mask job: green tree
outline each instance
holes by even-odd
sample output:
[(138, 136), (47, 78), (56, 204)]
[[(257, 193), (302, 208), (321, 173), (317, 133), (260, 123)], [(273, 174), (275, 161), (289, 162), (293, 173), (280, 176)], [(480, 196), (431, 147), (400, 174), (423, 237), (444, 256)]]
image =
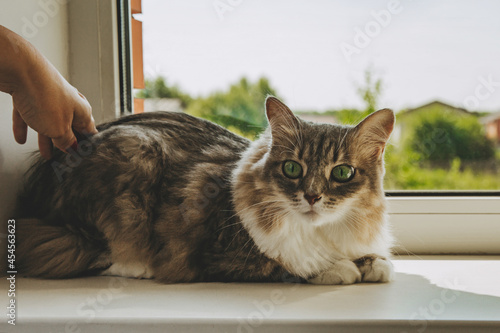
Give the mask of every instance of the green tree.
[(263, 77), (254, 83), (243, 77), (236, 83), (231, 85), (228, 90), (215, 92), (205, 98), (200, 98), (192, 102), (186, 110), (187, 113), (207, 119), (227, 128), (232, 131), (249, 138), (253, 139), (267, 126), (267, 122), (264, 111), (264, 102), (267, 95), (276, 95), (276, 91), (271, 86), (267, 78)]
[(136, 96), (138, 98), (176, 98), (180, 100), (183, 107), (187, 107), (192, 100), (192, 98), (187, 94), (181, 91), (181, 89), (176, 85), (168, 85), (165, 78), (161, 76), (159, 76), (153, 79), (145, 79), (145, 88), (139, 91)]
[(381, 96), (383, 83), (382, 84), (382, 79), (374, 77), (373, 69), (369, 68), (364, 71), (364, 83), (360, 86), (358, 86), (357, 91), (359, 95), (365, 103), (364, 115), (367, 115), (377, 110), (379, 101)]
[(493, 143), (486, 137), (483, 127), (475, 117), (471, 115), (457, 115), (450, 113), (446, 113), (436, 110), (414, 119), (413, 130), (412, 134), (406, 142), (407, 149), (412, 151), (417, 160), (424, 161), (451, 161), (456, 158), (463, 160), (484, 160), (494, 158), (495, 152)]
[(335, 111), (334, 115), (341, 124), (355, 125), (359, 123), (364, 117), (365, 116), (365, 112), (354, 109), (343, 109), (338, 111)]

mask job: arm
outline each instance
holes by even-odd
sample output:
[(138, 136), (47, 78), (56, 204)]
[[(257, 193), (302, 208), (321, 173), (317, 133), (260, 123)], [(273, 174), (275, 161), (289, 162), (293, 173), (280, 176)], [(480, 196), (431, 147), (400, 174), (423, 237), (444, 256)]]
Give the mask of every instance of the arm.
[(14, 108), (13, 113), (13, 129), (15, 140), (22, 145), (26, 140), (28, 126), (38, 132), (38, 141), (41, 154), (46, 158), (51, 158), (52, 144), (64, 151), (76, 143), (76, 139), (73, 130), (83, 133), (92, 134), (97, 132), (91, 113), (91, 108), (85, 97), (69, 84), (48, 60), (28, 42), (20, 36), (0, 25), (0, 91), (8, 93), (12, 96)]

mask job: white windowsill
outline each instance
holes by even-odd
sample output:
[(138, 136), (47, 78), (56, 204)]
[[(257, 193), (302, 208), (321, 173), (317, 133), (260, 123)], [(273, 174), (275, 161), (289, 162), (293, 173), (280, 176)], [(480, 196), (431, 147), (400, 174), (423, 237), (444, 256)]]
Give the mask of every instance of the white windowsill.
[(500, 197), (441, 197), (388, 197), (390, 221), (397, 241), (395, 251), (400, 254), (412, 253), (429, 254), (458, 253), (479, 255), (484, 254), (500, 254)]
[[(477, 330), (496, 332), (500, 331), (500, 256), (424, 256), (423, 258), (401, 257), (394, 261), (397, 273), (395, 282), (387, 284), (358, 284), (350, 286), (328, 286), (277, 284), (200, 283), (196, 284), (162, 285), (152, 281), (107, 277), (93, 277), (59, 281), (55, 280), (17, 279), (16, 283), (17, 327), (6, 324), (6, 316), (0, 325), (0, 331), (45, 332), (173, 332), (181, 331), (202, 332), (300, 332), (326, 332), (336, 328), (354, 332), (424, 332), (452, 332), (463, 330), (470, 332)], [(2, 295), (2, 304), (9, 304), (5, 291)], [(8, 289), (4, 279), (4, 290)]]

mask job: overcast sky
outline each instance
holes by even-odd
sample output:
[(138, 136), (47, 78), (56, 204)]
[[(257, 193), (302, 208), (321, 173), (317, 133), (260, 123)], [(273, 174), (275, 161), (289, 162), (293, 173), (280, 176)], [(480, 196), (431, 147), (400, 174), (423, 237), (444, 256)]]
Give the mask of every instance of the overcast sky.
[(145, 70), (146, 76), (164, 75), (169, 82), (178, 84), (186, 91), (194, 95), (206, 95), (217, 89), (224, 89), (244, 75), (254, 80), (261, 76), (267, 76), (280, 95), (295, 110), (313, 109), (322, 110), (347, 107), (361, 107), (362, 103), (356, 93), (356, 84), (362, 82), (364, 70), (371, 66), (384, 82), (384, 89), (380, 107), (389, 107), (396, 110), (417, 106), (436, 99), (458, 106), (481, 110), (500, 111), (500, 1), (492, 0), (403, 1), (385, 0), (330, 1), (324, 0), (143, 0), (143, 15)]

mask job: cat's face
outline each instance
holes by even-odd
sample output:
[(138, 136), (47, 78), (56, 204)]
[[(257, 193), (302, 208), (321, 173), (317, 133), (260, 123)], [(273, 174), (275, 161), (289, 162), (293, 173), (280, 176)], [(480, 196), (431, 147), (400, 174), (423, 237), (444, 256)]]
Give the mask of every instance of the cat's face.
[(283, 212), (277, 214), (300, 223), (319, 225), (344, 222), (347, 216), (356, 219), (356, 210), (369, 209), (383, 200), (382, 182), (384, 173), (383, 162), (383, 152), (394, 123), (394, 116), (391, 110), (383, 110), (373, 114), (355, 127), (308, 123), (296, 118), (286, 106), (278, 100), (271, 97), (266, 101), (266, 108), (270, 129), (268, 133), (270, 144), (263, 160), (262, 172), (257, 176), (261, 179), (255, 181), (266, 183), (267, 191), (266, 200)]

